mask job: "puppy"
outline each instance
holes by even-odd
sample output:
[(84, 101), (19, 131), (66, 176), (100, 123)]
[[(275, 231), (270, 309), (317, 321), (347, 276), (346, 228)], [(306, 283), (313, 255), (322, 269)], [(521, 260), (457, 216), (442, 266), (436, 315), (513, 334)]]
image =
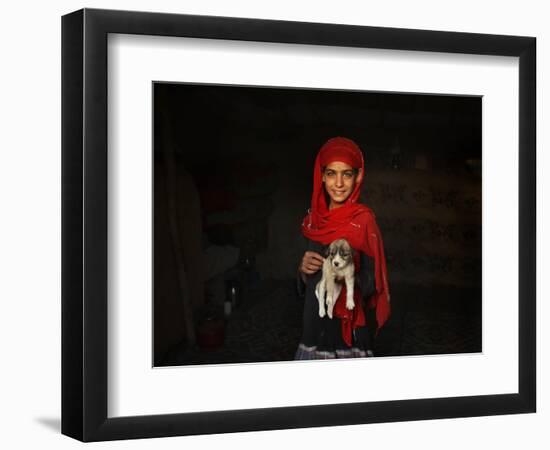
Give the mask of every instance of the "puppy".
[[(334, 241), (327, 247), (322, 268), (322, 277), (316, 287), (316, 293), (319, 304), (319, 316), (324, 317), (326, 313), (332, 319), (334, 305), (340, 293), (342, 280), (346, 285), (346, 308), (350, 310), (355, 306), (353, 298), (354, 284), (354, 268), (353, 255), (354, 251), (346, 239), (339, 239)], [(325, 307), (325, 293), (326, 295), (326, 310)]]

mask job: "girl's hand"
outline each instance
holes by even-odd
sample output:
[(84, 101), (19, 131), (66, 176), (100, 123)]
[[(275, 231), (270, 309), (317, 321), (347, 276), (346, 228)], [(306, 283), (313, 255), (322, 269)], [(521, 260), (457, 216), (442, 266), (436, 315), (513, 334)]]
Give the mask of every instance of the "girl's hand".
[(301, 262), (299, 269), (300, 272), (309, 275), (316, 273), (323, 265), (324, 259), (319, 253), (312, 251), (306, 251)]

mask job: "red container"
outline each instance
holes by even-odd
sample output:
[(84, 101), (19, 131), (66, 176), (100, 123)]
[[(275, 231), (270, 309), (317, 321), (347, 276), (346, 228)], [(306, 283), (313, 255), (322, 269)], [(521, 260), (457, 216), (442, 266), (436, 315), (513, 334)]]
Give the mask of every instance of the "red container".
[(205, 351), (213, 351), (223, 346), (225, 335), (225, 324), (223, 319), (214, 317), (207, 317), (199, 323), (197, 330), (197, 342), (200, 348)]

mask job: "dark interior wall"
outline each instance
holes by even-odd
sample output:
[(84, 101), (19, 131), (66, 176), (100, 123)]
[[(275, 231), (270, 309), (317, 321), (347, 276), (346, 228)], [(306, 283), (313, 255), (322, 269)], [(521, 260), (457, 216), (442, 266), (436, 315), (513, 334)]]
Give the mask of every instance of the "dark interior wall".
[(182, 302), (177, 281), (177, 269), (176, 262), (173, 252), (173, 246), (169, 231), (169, 226), (166, 219), (168, 215), (168, 207), (165, 183), (160, 182), (162, 178), (162, 168), (157, 164), (154, 169), (154, 257), (153, 271), (154, 289), (154, 346), (155, 364), (157, 364), (167, 348), (181, 341), (184, 335), (185, 325)]

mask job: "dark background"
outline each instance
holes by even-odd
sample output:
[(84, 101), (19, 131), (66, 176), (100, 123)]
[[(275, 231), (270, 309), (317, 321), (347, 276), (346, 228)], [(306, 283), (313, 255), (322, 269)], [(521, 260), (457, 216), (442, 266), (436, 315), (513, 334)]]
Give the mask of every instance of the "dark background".
[[(300, 338), (303, 300), (296, 295), (296, 270), (306, 247), (299, 228), (310, 202), (313, 162), (320, 147), (329, 137), (344, 136), (353, 139), (363, 150), (366, 168), (362, 200), (374, 210), (385, 242), (393, 315), (376, 340), (376, 356), (472, 352), (481, 350), (481, 98), (453, 96), (157, 83), (153, 85), (154, 114), (154, 365), (291, 360)], [(237, 299), (230, 316), (222, 319), (228, 286), (236, 287)]]

